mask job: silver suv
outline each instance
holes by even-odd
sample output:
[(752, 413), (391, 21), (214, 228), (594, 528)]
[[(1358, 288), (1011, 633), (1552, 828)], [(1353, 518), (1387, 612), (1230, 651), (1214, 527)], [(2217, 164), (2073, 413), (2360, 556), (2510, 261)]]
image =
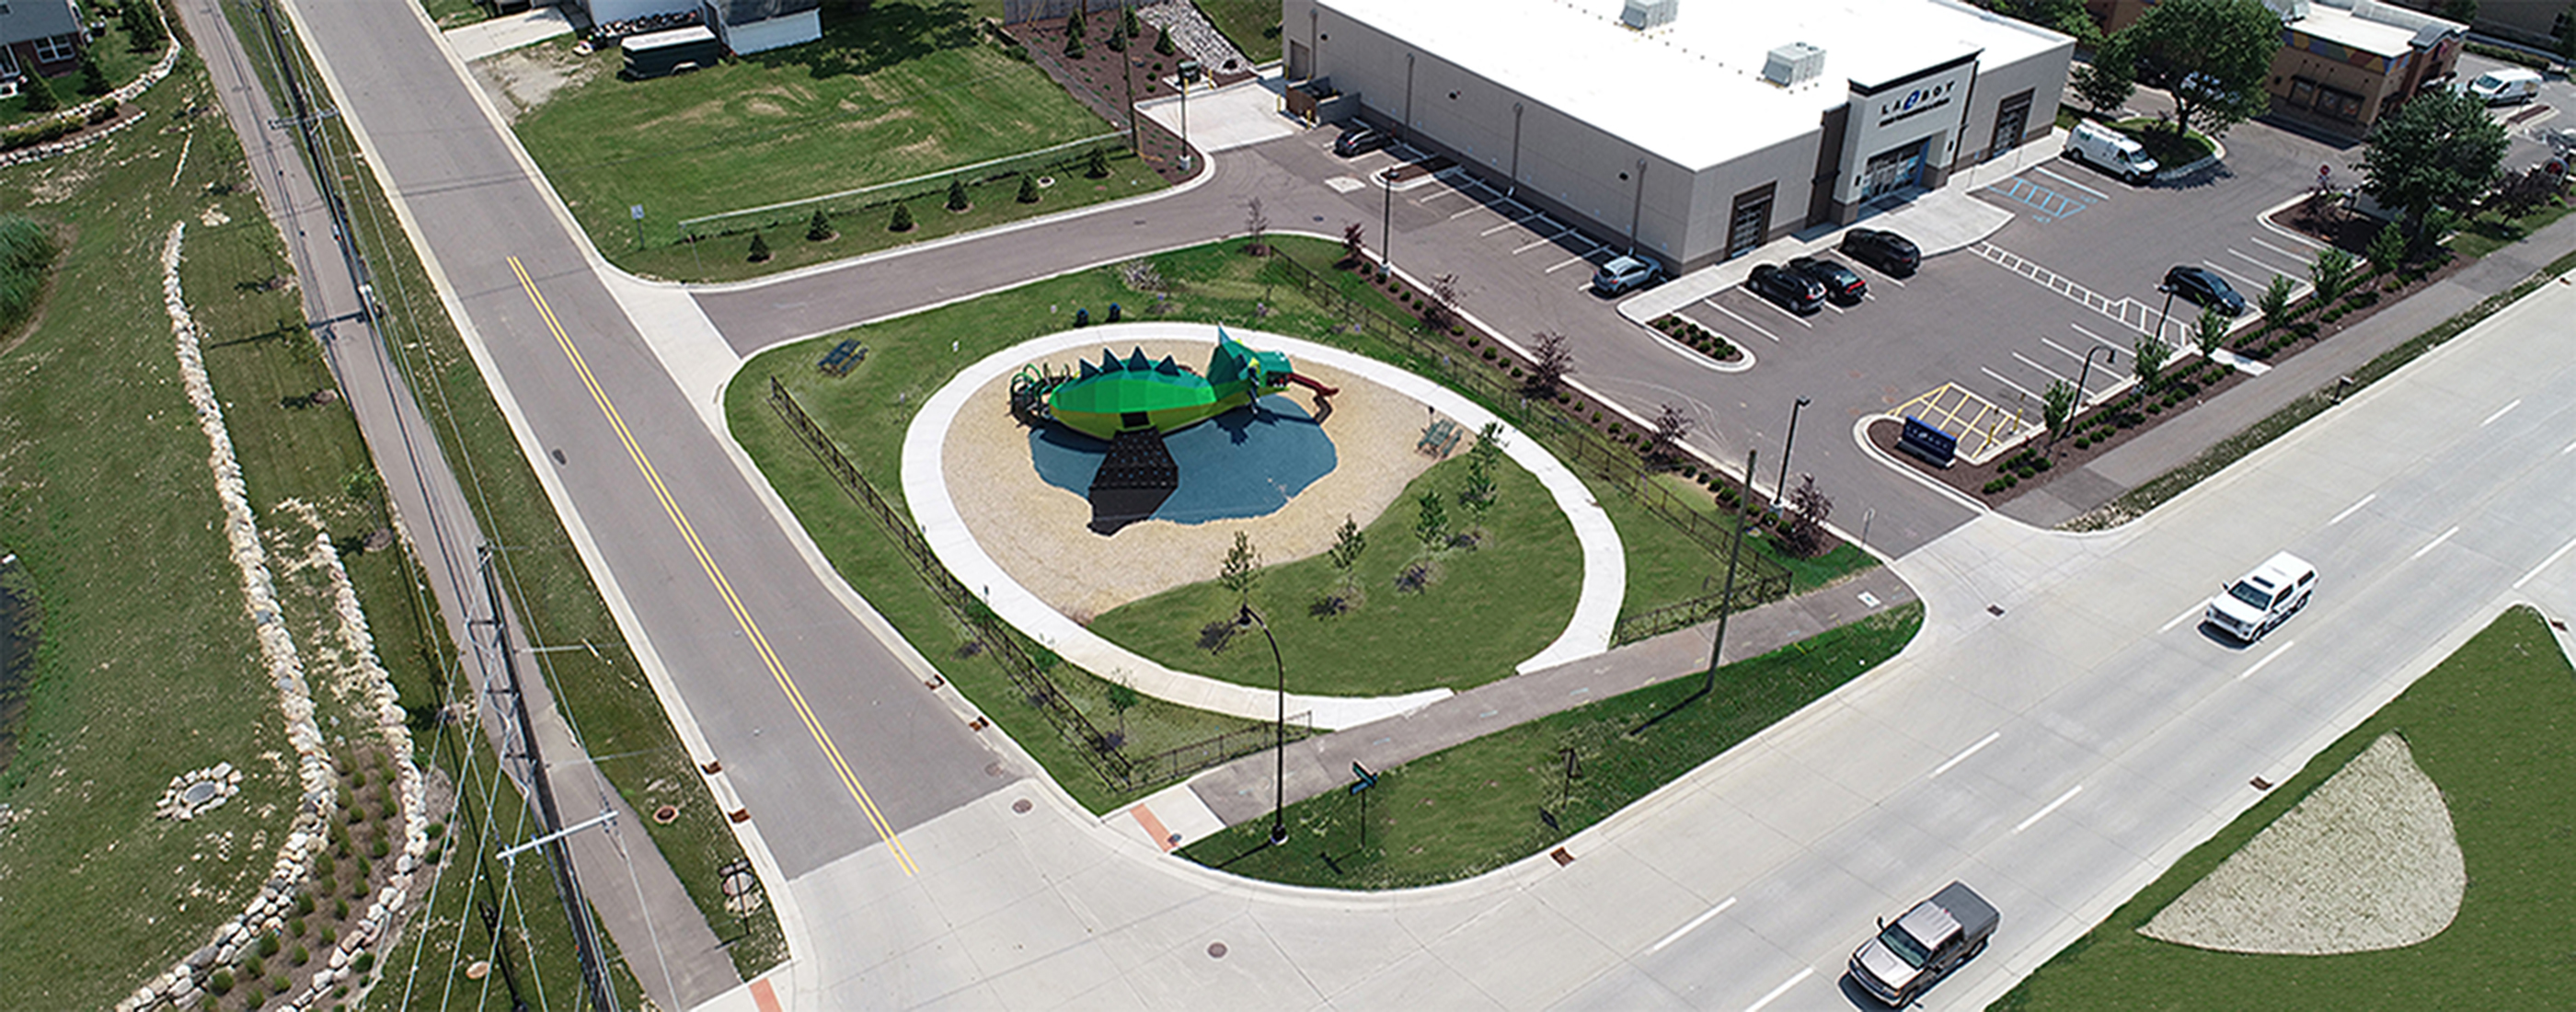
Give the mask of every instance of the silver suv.
[(1614, 296), (1649, 283), (1659, 274), (1659, 268), (1653, 262), (1633, 256), (1622, 255), (1601, 266), (1593, 276), (1593, 287), (1605, 296)]

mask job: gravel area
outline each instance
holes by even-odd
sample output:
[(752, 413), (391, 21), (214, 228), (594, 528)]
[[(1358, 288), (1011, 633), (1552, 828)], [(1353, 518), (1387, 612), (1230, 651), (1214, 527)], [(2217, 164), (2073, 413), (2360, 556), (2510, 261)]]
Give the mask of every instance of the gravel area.
[(2441, 932), (2456, 917), (2467, 880), (2463, 860), (2440, 789), (2414, 762), (2402, 737), (2385, 734), (2325, 783), (2139, 929), (2147, 937), (2208, 949), (2252, 953), (2315, 955), (2397, 948), (2422, 942)]
[[(1292, 386), (1284, 392), (1316, 415), (1336, 446), (1337, 467), (1268, 517), (1188, 525), (1152, 518), (1105, 537), (1089, 531), (1090, 504), (1079, 494), (1045, 484), (1031, 462), (1028, 430), (1008, 413), (1008, 376), (999, 377), (977, 391), (946, 437), (943, 453), (947, 480), (957, 511), (986, 553), (1033, 594), (1078, 621), (1169, 588), (1215, 578), (1238, 530), (1247, 532), (1265, 564), (1281, 564), (1323, 553), (1347, 516), (1365, 526), (1387, 508), (1435, 459), (1415, 451), (1415, 443), (1435, 416), (1419, 401), (1334, 369), (1295, 361), (1297, 371), (1339, 389), (1327, 415), (1308, 390)], [(1170, 354), (1198, 369), (1209, 355), (1209, 342), (1149, 341), (1140, 344), (1152, 359)], [(1071, 367), (1082, 355), (1068, 353), (1045, 360), (1059, 370)], [(1117, 346), (1121, 358), (1138, 341)]]

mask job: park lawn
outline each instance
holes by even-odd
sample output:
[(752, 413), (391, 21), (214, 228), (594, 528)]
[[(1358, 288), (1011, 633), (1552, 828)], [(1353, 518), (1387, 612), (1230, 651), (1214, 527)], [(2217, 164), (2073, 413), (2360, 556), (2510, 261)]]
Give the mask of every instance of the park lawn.
[[(1792, 595), (1824, 587), (1853, 574), (1877, 566), (1877, 560), (1866, 551), (1847, 542), (1837, 543), (1833, 549), (1813, 558), (1803, 557), (1787, 550), (1776, 537), (1764, 531), (1758, 516), (1746, 532), (1744, 551), (1749, 556), (1758, 555), (1787, 569), (1791, 574)], [(1690, 504), (1694, 511), (1713, 518), (1728, 519), (1727, 512), (1705, 487), (1676, 475), (1663, 474), (1654, 479), (1667, 485), (1680, 500)], [(1716, 563), (1722, 573), (1724, 558), (1719, 556)]]
[(1199, 10), (1255, 66), (1281, 59), (1283, 49), (1281, 4), (1274, 0), (1196, 0)]
[(1012, 60), (977, 30), (968, 5), (953, 0), (884, 0), (858, 16), (836, 3), (822, 9), (823, 37), (816, 42), (722, 62), (712, 68), (646, 81), (622, 80), (616, 50), (575, 57), (560, 39), (558, 58), (583, 63), (581, 77), (520, 116), (514, 126), (522, 143), (596, 245), (614, 261), (636, 246), (630, 206), (642, 205), (647, 241), (671, 244), (682, 220), (902, 180), (1108, 133), (1110, 128), (1033, 65)]
[(2518, 218), (2509, 218), (2496, 211), (2480, 211), (2466, 222), (2450, 239), (2449, 246), (2455, 252), (2472, 259), (2479, 258), (2521, 241), (2533, 233), (2567, 215), (2573, 208), (2561, 198)]
[(418, 0), (432, 22), (442, 31), (482, 21), (493, 16), (487, 4), (490, 0)]
[[(1687, 773), (1898, 653), (1921, 627), (1922, 606), (1911, 602), (1781, 649), (1718, 669), (1714, 693), (1695, 698), (1703, 679), (1688, 676), (1584, 705), (1488, 735), (1378, 773), (1380, 782), (1367, 793), (1367, 842), (1360, 844), (1360, 798), (1337, 790), (1294, 804), (1286, 811), (1290, 842), (1269, 847), (1267, 819), (1248, 820), (1187, 845), (1180, 856), (1245, 877), (1295, 885), (1348, 889), (1405, 889), (1472, 877), (1546, 850)], [(1579, 777), (1566, 780), (1563, 749), (1574, 749)], [(1667, 715), (1639, 735), (1627, 733), (1659, 715)]]
[[(1153, 301), (1126, 287), (1114, 266), (1087, 269), (771, 350), (749, 361), (725, 393), (728, 428), (840, 573), (971, 699), (1025, 747), (1081, 802), (1096, 812), (1142, 792), (1111, 791), (1037, 711), (1018, 703), (1019, 693), (991, 660), (960, 656), (965, 637), (874, 520), (852, 504), (766, 404), (772, 377), (790, 392), (885, 498), (900, 508), (900, 445), (918, 405), (966, 363), (1013, 344), (1065, 329), (1076, 307), (1100, 311), (1111, 301), (1142, 308)], [(1173, 287), (1159, 319), (1205, 320), (1304, 337), (1432, 374), (1438, 366), (1372, 337), (1345, 332), (1266, 260), (1242, 255), (1240, 241), (1228, 240), (1146, 257)], [(1711, 568), (1707, 553), (1665, 523), (1595, 483), (1596, 496), (1620, 529), (1629, 562), (1629, 593), (1696, 586)], [(1124, 715), (1130, 748), (1148, 752), (1239, 728), (1243, 722), (1148, 699)], [(1105, 727), (1116, 718), (1105, 682), (1087, 675), (1059, 678), (1064, 691), (1092, 721)], [(844, 338), (866, 342), (871, 353), (844, 378), (827, 378), (813, 367), (825, 351)], [(1328, 265), (1339, 256), (1339, 244), (1308, 237), (1273, 235), (1270, 244), (1308, 264)], [(1324, 271), (1336, 288), (1393, 316), (1401, 312), (1352, 273)], [(1378, 557), (1409, 541), (1409, 534), (1369, 549)]]
[[(2576, 781), (2576, 673), (2542, 615), (2525, 605), (2509, 609), (2386, 706), (2319, 753), (2302, 771), (2182, 859), (1992, 1006), (1998, 1010), (2558, 1008), (2567, 1002), (2560, 972), (2571, 902), (2576, 902), (2576, 865), (2564, 859), (2576, 804), (2566, 785)], [(2231, 954), (2151, 940), (2135, 931), (2384, 733), (2399, 732), (2446, 800), (2471, 881), (2455, 921), (2438, 936), (2413, 946), (2385, 951), (2309, 957)]]
[[(184, 396), (161, 291), (159, 253), (170, 224), (189, 222), (181, 278), (248, 491), (271, 549), (286, 624), (302, 647), (318, 716), (364, 748), (365, 702), (336, 679), (319, 636), (330, 606), (289, 560), (310, 549), (313, 533), (283, 501), (312, 504), (341, 552), (402, 705), (422, 713), (440, 699), (439, 659), (450, 656), (407, 552), (353, 550), (389, 520), (361, 438), (345, 406), (291, 407), (285, 400), (333, 385), (319, 346), (304, 330), (297, 292), (261, 283), (293, 272), (247, 176), (239, 144), (222, 116), (173, 117), (176, 110), (213, 104), (210, 83), (192, 56), (136, 102), (169, 129), (126, 131), (88, 150), (0, 173), (0, 209), (54, 226), (64, 244), (49, 302), (30, 331), (0, 339), (0, 431), (0, 542), (18, 555), (40, 633), (19, 750), (0, 776), (0, 799), (23, 817), (0, 836), (0, 872), (11, 901), (0, 905), (0, 973), (27, 1008), (106, 1007), (201, 944), (245, 903), (269, 872), (296, 799), (292, 757), (224, 538), (205, 439)], [(222, 761), (246, 772), (240, 796), (188, 824), (154, 819), (153, 804), (175, 775)], [(571, 966), (555, 960), (549, 978), (569, 983)], [(551, 904), (551, 887), (538, 882), (530, 900)]]
[[(1348, 696), (1395, 695), (1434, 688), (1462, 690), (1500, 679), (1563, 633), (1581, 587), (1584, 561), (1571, 524), (1535, 477), (1504, 457), (1494, 478), (1500, 492), (1483, 526), (1490, 536), (1475, 548), (1447, 548), (1428, 555), (1438, 577), (1420, 592), (1398, 589), (1399, 574), (1427, 556), (1413, 530), (1420, 512), (1414, 498), (1427, 492), (1441, 496), (1454, 530), (1469, 526), (1456, 495), (1465, 483), (1467, 461), (1463, 455), (1440, 463), (1415, 479), (1383, 514), (1365, 523), (1366, 550), (1351, 572), (1365, 603), (1340, 615), (1319, 614), (1312, 604), (1341, 585), (1341, 574), (1324, 555), (1266, 567), (1249, 598), (1279, 642), (1289, 692)], [(1231, 620), (1239, 604), (1234, 595), (1212, 580), (1166, 591), (1110, 610), (1090, 623), (1091, 631), (1166, 666), (1240, 684), (1268, 686), (1278, 677), (1265, 643), (1256, 635), (1240, 635), (1215, 653), (1200, 647), (1202, 626)]]

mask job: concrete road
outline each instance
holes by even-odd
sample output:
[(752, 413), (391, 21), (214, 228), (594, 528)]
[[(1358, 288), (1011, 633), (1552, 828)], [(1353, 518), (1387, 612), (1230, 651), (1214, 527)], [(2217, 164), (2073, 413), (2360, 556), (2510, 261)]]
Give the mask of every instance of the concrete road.
[[(780, 872), (790, 877), (879, 843), (997, 787), (996, 756), (947, 702), (926, 689), (915, 668), (869, 628), (864, 604), (842, 599), (777, 528), (765, 504), (600, 281), (564, 219), (509, 147), (426, 24), (363, 0), (307, 0), (293, 9), (370, 161), (408, 212), (403, 223), (424, 255), (561, 517), (699, 761), (718, 760)], [(880, 870), (905, 875), (904, 854), (896, 847)]]
[[(1571, 864), (1538, 856), (1470, 882), (1390, 895), (1330, 894), (1247, 883), (1155, 855), (1031, 783), (967, 806), (915, 831), (921, 841), (981, 841), (968, 864), (900, 882), (825, 868), (795, 883), (828, 946), (764, 983), (788, 1008), (954, 1005), (1460, 1007), (1811, 1009), (1868, 1007), (1842, 973), (1845, 958), (1873, 927), (1954, 878), (1969, 881), (2004, 911), (1993, 947), (1930, 994), (1926, 1008), (1979, 1008), (2260, 797), (2252, 778), (2279, 783), (2515, 600), (2557, 615), (2576, 607), (2576, 562), (2570, 562), (2576, 415), (2559, 321), (2576, 312), (2576, 287), (2556, 285), (2126, 529), (2093, 537), (2039, 533), (1992, 515), (1955, 530), (1896, 563), (1928, 603), (1924, 635), (1899, 659), (1566, 844)], [(2319, 563), (2324, 580), (2312, 606), (2256, 645), (2235, 644), (2199, 627), (2198, 610), (2218, 584), (2285, 546)], [(754, 1008), (748, 990), (721, 1007)]]

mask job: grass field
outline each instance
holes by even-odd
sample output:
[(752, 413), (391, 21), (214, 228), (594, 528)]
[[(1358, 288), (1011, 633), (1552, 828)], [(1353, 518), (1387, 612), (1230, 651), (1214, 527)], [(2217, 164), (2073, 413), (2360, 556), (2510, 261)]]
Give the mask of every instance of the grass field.
[(492, 16), (486, 0), (418, 0), (433, 22), (442, 30), (454, 28), (488, 19)]
[[(1922, 605), (1909, 604), (1717, 671), (1715, 693), (1683, 704), (1700, 688), (1701, 678), (1684, 677), (1531, 721), (1387, 770), (1367, 796), (1367, 843), (1360, 844), (1360, 798), (1336, 790), (1288, 808), (1289, 843), (1272, 848), (1267, 820), (1249, 820), (1181, 848), (1182, 857), (1246, 877), (1298, 885), (1348, 889), (1403, 889), (1472, 877), (1544, 850), (1645, 796), (1898, 653), (1921, 627)], [(1574, 750), (1580, 775), (1570, 781), (1563, 777), (1563, 750)], [(1633, 737), (1627, 732), (1669, 711), (1653, 728)], [(1543, 810), (1555, 818), (1554, 826), (1538, 817)]]
[(1203, 14), (1255, 65), (1281, 59), (1283, 50), (1281, 4), (1275, 0), (1197, 0), (1197, 5)]
[[(598, 593), (419, 262), (371, 172), (347, 158), (354, 149), (342, 120), (330, 119), (323, 124), (337, 155), (356, 234), (377, 275), (376, 295), (389, 309), (385, 334), (395, 345), (398, 363), (436, 429), (440, 448), (463, 485), (480, 532), (511, 550), (497, 554), (496, 572), (531, 645), (585, 644), (590, 650), (537, 652), (525, 672), (546, 680), (599, 767), (635, 811), (649, 811), (669, 802), (680, 814), (668, 825), (647, 819), (643, 829), (719, 937), (731, 942), (727, 953), (746, 977), (775, 965), (786, 955), (775, 913), (765, 906), (741, 922), (723, 908), (718, 869), (744, 856)], [(549, 961), (569, 955), (566, 942), (534, 946)], [(262, 60), (254, 67), (272, 97), (279, 94), (270, 68)], [(248, 32), (240, 7), (225, 6), (237, 32)], [(453, 921), (471, 911), (458, 892), (457, 906), (442, 915)], [(506, 782), (492, 810), (512, 812)], [(533, 929), (544, 931), (544, 920), (531, 913)]]
[[(52, 297), (29, 333), (0, 339), (0, 542), (20, 556), (27, 590), (43, 614), (20, 750), (0, 778), (0, 798), (20, 816), (0, 837), (0, 973), (26, 1007), (105, 1007), (200, 944), (239, 910), (269, 871), (296, 794), (276, 696), (259, 666), (252, 627), (225, 544), (203, 437), (180, 390), (169, 322), (162, 309), (158, 255), (169, 224), (190, 222), (181, 282), (205, 334), (205, 361), (271, 549), (301, 554), (313, 537), (282, 501), (311, 503), (335, 542), (353, 545), (387, 522), (362, 442), (345, 407), (295, 407), (287, 400), (332, 385), (319, 347), (303, 329), (297, 292), (265, 283), (290, 275), (277, 234), (250, 190), (239, 146), (221, 117), (169, 118), (175, 110), (214, 103), (204, 71), (191, 58), (139, 101), (167, 130), (131, 130), (82, 153), (0, 172), (0, 209), (53, 224), (65, 242)], [(342, 553), (404, 706), (426, 709), (440, 697), (438, 659), (449, 653), (402, 551)], [(314, 645), (327, 605), (281, 571), (285, 623), (305, 644), (319, 718), (352, 734), (360, 726), (356, 700), (335, 688)], [(248, 774), (239, 798), (192, 823), (155, 820), (152, 805), (175, 774), (229, 760)], [(554, 986), (570, 985), (570, 963), (551, 957), (539, 968)], [(536, 944), (561, 952), (561, 920), (537, 925)], [(521, 891), (542, 912), (554, 904), (549, 883)], [(217, 1007), (245, 1008), (247, 987)]]
[[(1465, 482), (1464, 456), (1442, 462), (1416, 479), (1385, 513), (1366, 525), (1367, 549), (1352, 571), (1366, 602), (1347, 614), (1318, 615), (1310, 605), (1340, 584), (1340, 573), (1324, 555), (1266, 568), (1251, 597), (1280, 644), (1290, 691), (1331, 695), (1392, 695), (1438, 687), (1461, 690), (1510, 676), (1515, 664), (1538, 652), (1564, 631), (1582, 584), (1582, 558), (1571, 524), (1535, 477), (1506, 459), (1495, 477), (1500, 492), (1485, 526), (1492, 536), (1479, 547), (1438, 552), (1438, 580), (1417, 593), (1397, 589), (1399, 572), (1426, 556), (1412, 529), (1419, 514), (1413, 498), (1429, 490), (1449, 502), (1449, 515), (1464, 519), (1455, 495)], [(1237, 639), (1220, 653), (1198, 647), (1202, 625), (1230, 618), (1238, 604), (1229, 591), (1212, 581), (1180, 587), (1110, 610), (1091, 622), (1090, 630), (1166, 666), (1242, 684), (1269, 685), (1278, 677), (1264, 644)]]
[[(1035, 711), (1012, 703), (1018, 693), (988, 660), (958, 657), (963, 634), (909, 572), (897, 548), (841, 493), (765, 404), (767, 384), (773, 376), (786, 386), (884, 496), (900, 504), (899, 461), (901, 438), (918, 405), (962, 365), (1006, 346), (1063, 329), (1073, 308), (1151, 302), (1127, 288), (1114, 268), (1095, 268), (773, 350), (749, 362), (725, 394), (729, 428), (841, 573), (956, 684), (1038, 758), (1076, 798), (1097, 812), (1118, 801)], [(1221, 322), (1317, 340), (1421, 371), (1436, 367), (1373, 338), (1343, 332), (1267, 262), (1240, 254), (1237, 243), (1220, 242), (1147, 258), (1172, 287), (1162, 318)], [(1624, 499), (1595, 487), (1626, 544), (1630, 589), (1696, 586), (1712, 568), (1706, 551)], [(1148, 700), (1125, 715), (1134, 749), (1147, 750), (1206, 737), (1244, 724)], [(872, 353), (845, 378), (828, 378), (813, 369), (823, 349), (852, 336), (869, 344)], [(1105, 683), (1086, 677), (1066, 680), (1065, 689), (1095, 722), (1114, 720)], [(1273, 244), (1311, 264), (1329, 264), (1338, 254), (1338, 244), (1286, 235)], [(1391, 316), (1400, 312), (1355, 277), (1335, 272), (1332, 282), (1354, 298), (1371, 300)], [(1370, 554), (1390, 552), (1383, 541)]]
[[(2576, 774), (2576, 673), (2540, 613), (2515, 606), (2391, 702), (2313, 758), (2303, 770), (2178, 863), (1996, 1003), (1998, 1010), (2560, 1008), (2567, 1004), (2559, 970), (2572, 958), (2565, 940), (2571, 902), (2576, 902), (2576, 866), (2564, 860), (2576, 804), (2567, 787)], [(2206, 951), (2147, 939), (2135, 930), (2385, 733), (2400, 732), (2447, 802), (2471, 882), (2454, 923), (2430, 940), (2402, 949), (2315, 957), (2246, 955)]]
[[(580, 68), (574, 81), (517, 119), (520, 140), (602, 252), (622, 265), (636, 245), (630, 206), (644, 207), (646, 240), (669, 247), (681, 220), (886, 183), (1095, 136), (1111, 129), (1034, 66), (1010, 59), (977, 31), (970, 6), (957, 0), (886, 0), (855, 16), (835, 2), (822, 9), (823, 38), (816, 42), (729, 61), (708, 69), (647, 81), (620, 80), (615, 50), (575, 58), (562, 40), (549, 44)], [(1069, 206), (1067, 201), (1020, 206), (1005, 197), (978, 203), (1001, 210)], [(881, 229), (881, 221), (845, 223), (850, 241)], [(925, 223), (942, 213), (933, 203), (912, 210)], [(748, 238), (725, 242), (738, 258)]]

